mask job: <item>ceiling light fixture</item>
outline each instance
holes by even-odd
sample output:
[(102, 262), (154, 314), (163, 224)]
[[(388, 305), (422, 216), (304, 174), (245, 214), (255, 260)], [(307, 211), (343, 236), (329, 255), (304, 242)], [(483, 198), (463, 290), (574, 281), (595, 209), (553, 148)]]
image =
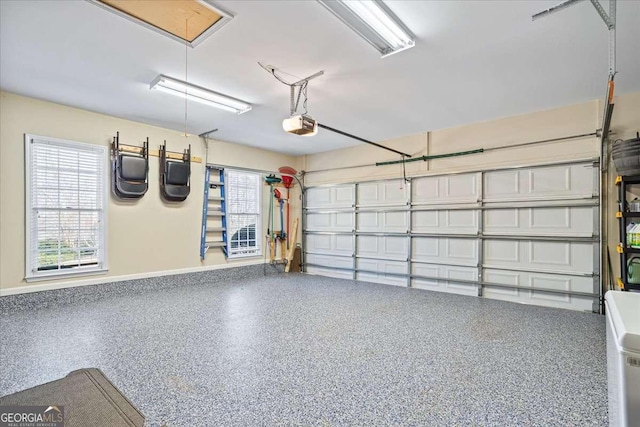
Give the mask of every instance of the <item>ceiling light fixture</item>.
[(163, 75), (159, 75), (150, 83), (150, 89), (154, 89), (193, 101), (238, 114), (242, 114), (251, 110), (252, 108), (251, 104), (235, 98), (198, 86), (176, 79)]
[(409, 30), (381, 0), (316, 0), (372, 45), (385, 57), (415, 46), (415, 37)]

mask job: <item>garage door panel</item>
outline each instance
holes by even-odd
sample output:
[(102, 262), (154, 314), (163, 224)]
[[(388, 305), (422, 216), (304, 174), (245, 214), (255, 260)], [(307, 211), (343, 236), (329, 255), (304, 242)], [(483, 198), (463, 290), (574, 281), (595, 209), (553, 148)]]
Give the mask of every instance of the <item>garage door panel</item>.
[(358, 231), (373, 232), (408, 232), (407, 214), (406, 211), (392, 211), (382, 212), (366, 211), (358, 213)]
[[(427, 277), (435, 277), (445, 279), (456, 279), (461, 280), (476, 281), (478, 276), (478, 269), (469, 267), (446, 266), (434, 264), (413, 264), (412, 269), (412, 274)], [(420, 289), (459, 294), (468, 295), (477, 295), (477, 285), (473, 284), (458, 283), (432, 279), (414, 278), (412, 281), (412, 287)]]
[(412, 212), (412, 226), (414, 232), (425, 233), (433, 233), (472, 234), (477, 234), (479, 230), (478, 223), (478, 219), (479, 215), (477, 210), (444, 210), (440, 211), (416, 211)]
[(406, 262), (398, 262), (382, 260), (362, 259), (357, 259), (357, 269), (366, 271), (359, 271), (357, 274), (358, 279), (372, 282), (390, 284), (400, 286), (406, 286), (408, 280), (404, 277), (383, 274), (385, 273), (405, 275), (407, 271), (407, 266)]
[(353, 254), (353, 240), (352, 236), (346, 235), (331, 235), (311, 234), (306, 237), (307, 252), (322, 253), (349, 256)]
[(488, 298), (553, 307), (581, 310), (592, 310), (592, 299), (588, 297), (579, 297), (565, 294), (536, 291), (535, 289), (547, 289), (572, 292), (593, 292), (593, 279), (589, 277), (581, 277), (529, 272), (508, 272), (488, 269), (484, 271), (485, 282), (523, 286), (531, 289), (514, 289), (486, 286), (482, 293)]
[(306, 226), (308, 231), (324, 231), (351, 232), (354, 228), (354, 216), (352, 212), (332, 212), (328, 213), (314, 212), (313, 213), (309, 212), (307, 215), (307, 221)]
[(355, 203), (355, 185), (351, 184), (344, 184), (346, 185), (341, 185), (326, 187), (315, 187), (307, 189), (305, 195), (306, 206), (309, 208), (337, 208), (352, 207)]
[(306, 258), (306, 262), (323, 266), (330, 267), (352, 269), (353, 267), (353, 259), (348, 257), (340, 257), (328, 255), (312, 254), (307, 254)]
[(516, 197), (520, 196), (520, 172), (517, 170), (508, 170), (506, 171), (496, 171), (485, 174), (484, 179), (484, 200), (495, 200), (516, 198)]
[[(407, 287), (407, 269), (412, 274), (410, 286), (421, 289), (477, 296), (480, 289), (483, 297), (544, 306), (591, 311), (598, 298), (570, 295), (575, 292), (591, 294), (597, 277), (598, 247), (590, 238), (599, 235), (598, 206), (580, 206), (597, 202), (597, 170), (592, 162), (413, 178), (410, 186), (400, 179), (309, 189), (306, 228), (318, 232), (335, 232), (339, 234), (306, 234), (308, 257), (318, 253), (321, 258), (308, 258), (309, 263), (318, 263), (321, 267), (309, 268), (309, 272), (350, 279), (354, 276), (359, 280)], [(332, 271), (329, 267), (343, 266), (350, 270), (355, 263), (356, 271)]]
[(596, 225), (594, 219), (594, 207), (554, 207), (552, 208), (520, 208), (487, 210), (484, 214), (484, 227), (485, 233), (529, 235), (586, 236), (592, 236)]
[(306, 191), (306, 202), (308, 207), (327, 207), (331, 206), (332, 200), (331, 194), (336, 191), (329, 187), (325, 188), (311, 188)]
[(344, 235), (336, 235), (334, 236), (329, 236), (333, 238), (332, 253), (343, 255), (348, 255), (353, 254), (354, 250), (353, 245), (354, 247), (354, 240), (352, 236)]
[(590, 243), (555, 241), (540, 241), (490, 240), (484, 240), (485, 267), (499, 267), (520, 270), (541, 270), (566, 272), (578, 274), (588, 274), (593, 273), (594, 245)]
[(529, 245), (522, 245), (522, 247), (527, 247), (529, 251), (529, 261), (531, 265), (538, 266), (545, 269), (548, 265), (551, 269), (565, 269), (569, 271), (580, 273), (590, 273), (593, 271), (594, 245), (586, 243), (548, 242), (529, 242)]
[(521, 260), (520, 247), (522, 242), (513, 240), (492, 240), (483, 242), (484, 248), (484, 258), (485, 264), (492, 264), (502, 266), (517, 266)]
[(367, 270), (373, 272), (385, 273), (402, 274), (406, 274), (407, 270), (407, 266), (406, 262), (396, 261), (381, 260), (367, 259), (357, 259), (357, 264), (358, 269)]
[[(519, 272), (513, 271), (507, 271), (484, 269), (483, 272), (483, 278), (485, 282), (515, 286), (520, 286), (521, 282), (521, 276)], [(498, 299), (513, 300), (519, 298), (519, 289), (515, 288), (499, 287), (485, 287), (483, 290), (483, 295), (489, 298)]]
[(531, 200), (592, 197), (594, 188), (594, 174), (592, 165), (577, 164), (573, 165), (564, 165), (514, 170), (487, 172), (484, 177), (485, 201), (496, 201), (517, 200), (527, 201)]
[(432, 237), (416, 238), (418, 237), (412, 239), (412, 254), (416, 260), (427, 262), (428, 261), (437, 261), (440, 257), (444, 257), (440, 254), (445, 252), (441, 251), (441, 246), (444, 247), (443, 238)]
[(572, 189), (571, 174), (571, 168), (565, 167), (556, 167), (552, 168), (534, 169), (526, 172), (528, 175), (529, 189), (529, 194), (549, 195), (562, 194), (566, 194), (570, 193)]
[(306, 272), (310, 274), (318, 275), (322, 276), (342, 279), (346, 279), (348, 280), (353, 279), (353, 274), (347, 271), (337, 270), (309, 265), (306, 268)]
[(510, 232), (516, 232), (520, 230), (520, 209), (498, 209), (496, 210), (487, 210), (484, 214), (484, 228), (486, 232), (501, 232), (505, 233)]
[(349, 204), (353, 205), (355, 201), (355, 185), (349, 184), (350, 185), (336, 186), (335, 191), (334, 200), (337, 205), (345, 205)]
[(332, 251), (333, 247), (332, 241), (334, 236), (326, 235), (312, 235), (307, 236), (307, 250), (310, 252), (325, 252), (329, 253)]
[(407, 203), (408, 186), (401, 180), (389, 180), (389, 181), (365, 183), (358, 184), (358, 199), (357, 203), (359, 206), (394, 205), (403, 205)]
[(414, 237), (412, 240), (412, 255), (413, 259), (419, 262), (431, 263), (454, 264), (459, 264), (473, 266), (478, 265), (478, 244), (476, 239), (468, 239), (437, 237)]
[[(530, 274), (529, 285), (532, 289), (553, 289), (567, 291), (571, 291), (571, 277), (560, 277), (556, 276), (552, 277), (546, 277), (538, 275), (537, 277)], [(530, 295), (532, 299), (537, 299), (545, 301), (552, 301), (566, 303), (570, 303), (570, 295), (558, 294), (543, 292), (538, 292), (532, 291)], [(591, 282), (591, 287), (593, 282), (587, 279), (587, 282)]]
[(412, 181), (412, 202), (419, 204), (446, 204), (469, 203), (476, 203), (479, 199), (479, 174), (476, 173), (472, 174), (465, 174), (444, 176), (417, 178)]
[(441, 211), (417, 211), (412, 213), (412, 228), (414, 232), (432, 232), (436, 233), (442, 230), (441, 225), (442, 223), (440, 218), (441, 214)]
[(358, 272), (356, 276), (357, 280), (368, 282), (377, 283), (396, 286), (406, 287), (406, 279), (399, 277), (388, 276), (381, 274), (370, 273), (364, 272)]
[(451, 201), (460, 202), (477, 202), (478, 198), (479, 188), (478, 184), (480, 175), (476, 173), (477, 174), (455, 175), (447, 176), (441, 181), (444, 182), (445, 192), (445, 197), (449, 203)]
[(330, 231), (332, 228), (332, 220), (332, 216), (335, 214), (331, 214), (325, 213), (326, 214), (312, 213), (308, 213), (307, 216), (307, 221), (306, 225), (308, 230), (321, 230)]
[(477, 262), (478, 258), (477, 244), (474, 240), (468, 239), (447, 239), (445, 242), (446, 254), (447, 258), (451, 259), (455, 259), (455, 258), (468, 260), (471, 262)]
[(591, 207), (568, 207), (564, 208), (547, 208), (529, 209), (528, 216), (528, 225), (530, 230), (537, 233), (552, 234), (584, 235), (591, 236), (595, 232), (594, 227), (596, 224), (594, 220), (595, 209)]
[(408, 254), (407, 249), (408, 251), (407, 237), (397, 236), (357, 236), (357, 255), (392, 259), (406, 261)]

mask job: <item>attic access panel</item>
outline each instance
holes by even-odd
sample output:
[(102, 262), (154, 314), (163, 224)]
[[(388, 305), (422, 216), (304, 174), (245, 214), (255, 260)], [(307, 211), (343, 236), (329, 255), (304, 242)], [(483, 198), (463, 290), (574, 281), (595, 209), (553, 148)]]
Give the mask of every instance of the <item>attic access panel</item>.
[(223, 26), (232, 19), (233, 15), (217, 6), (209, 0), (157, 0), (153, 1), (143, 0), (87, 0), (92, 3), (131, 21), (167, 36), (182, 43), (186, 42), (189, 46), (194, 47)]

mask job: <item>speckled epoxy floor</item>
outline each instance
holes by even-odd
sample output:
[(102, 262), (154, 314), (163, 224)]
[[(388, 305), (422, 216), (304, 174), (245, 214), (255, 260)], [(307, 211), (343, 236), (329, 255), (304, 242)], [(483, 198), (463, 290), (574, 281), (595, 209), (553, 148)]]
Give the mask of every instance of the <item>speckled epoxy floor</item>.
[(604, 316), (374, 284), (299, 275), (279, 275), (181, 286), (105, 296), (98, 299), (29, 310), (0, 312), (0, 396), (65, 376), (70, 371), (85, 367), (99, 367), (146, 416), (148, 425), (191, 426), (350, 425), (410, 425), (414, 426), (463, 425), (553, 425), (564, 426), (607, 425)]

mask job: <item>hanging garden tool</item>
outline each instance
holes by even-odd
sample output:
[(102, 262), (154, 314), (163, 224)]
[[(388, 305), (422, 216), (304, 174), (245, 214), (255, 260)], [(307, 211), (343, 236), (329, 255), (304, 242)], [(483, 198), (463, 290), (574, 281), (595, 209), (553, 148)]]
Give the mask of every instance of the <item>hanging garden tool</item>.
[(282, 180), (274, 175), (269, 175), (265, 178), (265, 182), (269, 185), (270, 189), (270, 200), (268, 226), (266, 238), (267, 246), (269, 247), (270, 257), (270, 262), (271, 264), (275, 263), (275, 240), (274, 221), (273, 217), (274, 213), (273, 205), (274, 195), (274, 184), (282, 182), (280, 181)]
[[(282, 181), (284, 186), (287, 190), (286, 223), (286, 230), (287, 236), (291, 236), (290, 229), (290, 190), (295, 184), (293, 177), (298, 173), (294, 168), (287, 166), (283, 166), (278, 169), (282, 176)], [(291, 245), (295, 245), (295, 241), (292, 242), (291, 239), (287, 239), (287, 249), (289, 249)]]
[(286, 249), (287, 235), (285, 231), (284, 219), (284, 215), (283, 213), (285, 200), (277, 187), (274, 191), (274, 196), (278, 201), (279, 205), (280, 217), (280, 231), (276, 235), (276, 240), (280, 242), (281, 254), (281, 259), (282, 263), (286, 263)]
[(290, 246), (287, 254), (287, 258), (285, 270), (286, 273), (290, 272), (290, 271), (295, 253), (296, 246), (297, 232), (298, 228), (299, 220), (300, 219), (296, 218), (293, 225), (293, 228), (290, 240)]

